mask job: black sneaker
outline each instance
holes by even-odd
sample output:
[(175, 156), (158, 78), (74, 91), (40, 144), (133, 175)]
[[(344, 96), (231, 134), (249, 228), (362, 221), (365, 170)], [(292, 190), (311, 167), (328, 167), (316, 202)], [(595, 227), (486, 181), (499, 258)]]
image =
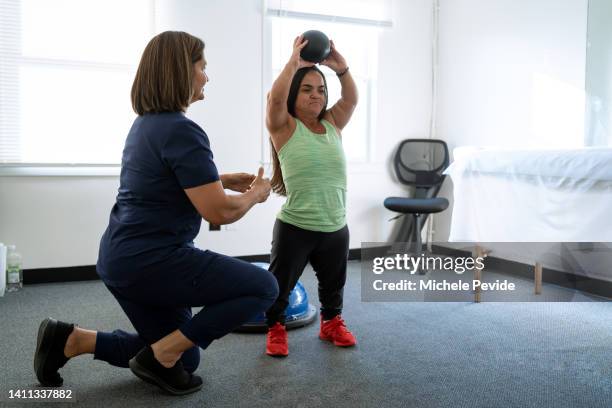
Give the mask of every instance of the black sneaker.
[(64, 355), (64, 350), (67, 339), (74, 329), (74, 324), (69, 324), (50, 318), (46, 318), (41, 322), (38, 332), (36, 349), (34, 357), (34, 370), (37, 378), (41, 385), (51, 387), (60, 387), (63, 383), (63, 379), (57, 371), (70, 359)]
[(150, 346), (146, 346), (133, 358), (129, 362), (129, 367), (134, 374), (146, 382), (156, 385), (172, 395), (185, 395), (200, 390), (202, 386), (202, 381), (201, 377), (191, 374), (185, 370), (180, 359), (172, 368), (167, 368), (163, 366), (155, 359), (153, 351)]

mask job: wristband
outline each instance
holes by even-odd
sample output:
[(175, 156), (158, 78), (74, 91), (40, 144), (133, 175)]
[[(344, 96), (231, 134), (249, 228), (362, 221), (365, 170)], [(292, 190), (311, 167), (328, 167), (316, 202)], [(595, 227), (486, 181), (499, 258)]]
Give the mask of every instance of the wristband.
[(346, 74), (349, 70), (349, 69), (348, 65), (345, 70), (339, 73), (336, 73), (337, 77), (339, 77), (339, 78)]

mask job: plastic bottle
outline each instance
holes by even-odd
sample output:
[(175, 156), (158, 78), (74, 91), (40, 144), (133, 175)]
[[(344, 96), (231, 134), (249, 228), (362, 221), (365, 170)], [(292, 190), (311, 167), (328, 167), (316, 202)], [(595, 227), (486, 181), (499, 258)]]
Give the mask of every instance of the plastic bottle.
[(7, 265), (6, 270), (7, 277), (6, 282), (6, 292), (12, 292), (17, 291), (23, 287), (22, 270), (22, 259), (20, 254), (16, 250), (16, 245), (8, 245), (7, 248), (8, 250), (6, 262)]
[(4, 296), (4, 295), (6, 288), (6, 260), (7, 250), (6, 246), (2, 243), (0, 241), (0, 297)]

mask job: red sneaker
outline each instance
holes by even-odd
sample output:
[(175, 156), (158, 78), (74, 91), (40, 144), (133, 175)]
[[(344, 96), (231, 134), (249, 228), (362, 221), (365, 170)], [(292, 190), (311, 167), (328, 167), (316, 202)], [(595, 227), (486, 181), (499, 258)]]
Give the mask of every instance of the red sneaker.
[(273, 326), (268, 329), (266, 345), (266, 354), (273, 356), (288, 356), (288, 345), (287, 332), (285, 326), (277, 322)]
[(322, 340), (330, 341), (334, 343), (334, 345), (342, 347), (347, 347), (356, 345), (356, 340), (354, 336), (346, 327), (345, 323), (339, 315), (328, 321), (321, 320), (319, 338)]

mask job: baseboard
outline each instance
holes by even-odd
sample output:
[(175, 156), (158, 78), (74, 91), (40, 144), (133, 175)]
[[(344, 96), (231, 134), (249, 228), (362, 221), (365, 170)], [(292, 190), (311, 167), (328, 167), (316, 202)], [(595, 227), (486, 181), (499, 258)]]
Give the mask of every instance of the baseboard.
[[(612, 282), (543, 267), (542, 278), (543, 282), (552, 284), (612, 299)], [(63, 282), (98, 280), (99, 278), (96, 272), (95, 265), (50, 268), (25, 269), (23, 272), (24, 284), (56, 283)], [(533, 279), (534, 274), (532, 265), (495, 257), (488, 255), (486, 263), (487, 267), (508, 275), (517, 276), (527, 279)], [(435, 245), (431, 247), (435, 254), (451, 256), (466, 256), (471, 255), (469, 252), (452, 248)], [(236, 258), (249, 262), (269, 262), (270, 254), (238, 256)], [(349, 249), (349, 260), (361, 260), (361, 248)], [(388, 247), (381, 247), (381, 250), (388, 249)]]
[(361, 248), (356, 248), (358, 249), (349, 249), (349, 254), (348, 259), (351, 260), (361, 260)]
[[(68, 282), (77, 281), (99, 280), (96, 270), (95, 265), (88, 265), (84, 266), (63, 267), (51, 268), (23, 269), (23, 279), (25, 285), (31, 284), (50, 283)], [(270, 254), (263, 254), (259, 255), (255, 255), (237, 256), (236, 258), (249, 262), (269, 262), (270, 258)], [(349, 260), (361, 260), (361, 248), (349, 249)]]
[[(549, 268), (542, 267), (542, 282), (556, 285), (567, 288), (608, 298), (612, 298), (612, 282)], [(490, 268), (505, 274), (532, 280), (534, 279), (534, 265), (505, 259), (489, 255), (486, 259), (486, 268)], [(471, 252), (437, 245), (432, 245), (432, 251), (436, 254), (451, 256), (471, 256)]]
[(88, 265), (84, 266), (63, 267), (51, 268), (23, 269), (23, 281), (24, 285), (32, 284), (49, 283), (97, 280), (100, 278), (97, 274), (95, 265)]

